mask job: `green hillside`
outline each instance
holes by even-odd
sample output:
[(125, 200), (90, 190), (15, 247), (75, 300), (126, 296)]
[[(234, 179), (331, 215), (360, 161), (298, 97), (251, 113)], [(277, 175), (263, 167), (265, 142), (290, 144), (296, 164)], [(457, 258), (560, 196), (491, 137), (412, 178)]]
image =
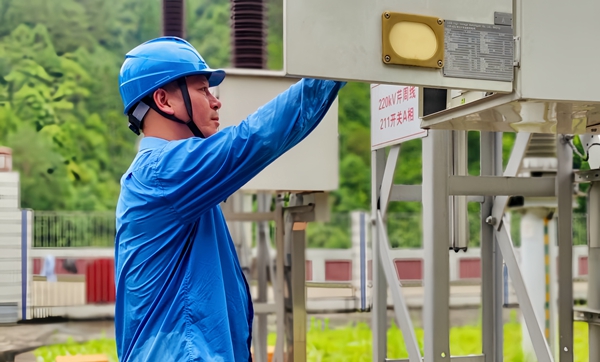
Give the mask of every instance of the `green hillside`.
[[(111, 210), (115, 207), (119, 189), (119, 179), (134, 156), (137, 137), (127, 128), (118, 91), (118, 71), (124, 55), (127, 51), (142, 42), (160, 35), (161, 21), (161, 0), (0, 0), (0, 144), (12, 147), (14, 152), (14, 166), (22, 175), (22, 207), (37, 210)], [(331, 196), (332, 213), (344, 213), (354, 210), (368, 210), (370, 206), (370, 117), (368, 84), (350, 83), (340, 92), (340, 188)], [(212, 67), (228, 67), (230, 62), (229, 0), (187, 0), (187, 37), (198, 49)], [(268, 67), (279, 70), (283, 62), (282, 0), (268, 0)], [(395, 176), (396, 182), (412, 184), (421, 183), (421, 142), (417, 140), (404, 144), (401, 154), (401, 161)], [(469, 136), (469, 168), (474, 175), (478, 172), (478, 132), (471, 132)], [(390, 225), (390, 233), (412, 240), (415, 228), (409, 227), (412, 221)], [(420, 213), (420, 203), (394, 203), (391, 207), (390, 213)], [(310, 233), (322, 235), (317, 244), (327, 244), (331, 237), (346, 232), (317, 226)], [(506, 152), (510, 149), (511, 135), (506, 135)], [(478, 205), (470, 205), (472, 213), (477, 213)]]

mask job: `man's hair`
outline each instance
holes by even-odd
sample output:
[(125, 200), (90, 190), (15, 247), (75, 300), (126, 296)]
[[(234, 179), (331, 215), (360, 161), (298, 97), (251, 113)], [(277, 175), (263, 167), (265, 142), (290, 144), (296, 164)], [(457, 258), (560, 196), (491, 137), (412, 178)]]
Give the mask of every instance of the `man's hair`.
[(177, 82), (178, 81), (173, 81), (169, 83), (168, 83), (160, 88), (163, 89), (168, 92), (171, 93), (179, 91), (179, 86)]

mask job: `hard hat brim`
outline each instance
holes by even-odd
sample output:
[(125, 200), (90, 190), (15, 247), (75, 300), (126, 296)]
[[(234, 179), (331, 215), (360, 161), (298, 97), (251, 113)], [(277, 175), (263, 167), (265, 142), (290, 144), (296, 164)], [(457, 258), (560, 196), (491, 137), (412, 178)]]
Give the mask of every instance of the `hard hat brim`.
[(206, 76), (209, 83), (209, 87), (215, 87), (221, 84), (226, 76), (226, 72), (221, 69), (206, 68), (201, 70), (193, 70), (188, 72), (184, 72), (178, 75), (177, 79), (166, 77), (164, 81), (155, 85), (154, 87), (133, 99), (124, 110), (124, 114), (128, 114), (131, 109), (145, 97), (151, 94), (162, 87), (180, 78), (196, 75), (202, 75)]

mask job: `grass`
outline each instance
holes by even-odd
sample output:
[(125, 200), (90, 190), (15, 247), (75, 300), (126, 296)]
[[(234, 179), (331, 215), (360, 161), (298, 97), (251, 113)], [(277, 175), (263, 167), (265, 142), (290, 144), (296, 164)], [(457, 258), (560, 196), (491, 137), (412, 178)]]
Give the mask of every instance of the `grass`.
[[(366, 323), (359, 323), (339, 328), (330, 328), (327, 320), (312, 318), (307, 334), (307, 361), (314, 362), (364, 362), (371, 361), (371, 331)], [(38, 362), (54, 362), (56, 357), (61, 355), (90, 354), (104, 353), (108, 356), (111, 362), (118, 362), (115, 343), (114, 339), (103, 338), (83, 343), (76, 343), (71, 340), (66, 343), (39, 348), (34, 351)], [(450, 344), (451, 354), (456, 356), (474, 354), (481, 354), (481, 325), (455, 327), (450, 330)], [(514, 319), (504, 325), (504, 360), (514, 362), (526, 362), (521, 347), (521, 325)], [(580, 322), (575, 322), (574, 331), (574, 353), (576, 362), (583, 362), (588, 360), (588, 329), (587, 324)], [(388, 358), (407, 358), (408, 354), (400, 330), (393, 324), (388, 331)], [(423, 340), (424, 334), (422, 329), (416, 329), (417, 339), (423, 354)], [(272, 332), (268, 337), (268, 345), (275, 345), (276, 336)]]
[(116, 344), (114, 339), (102, 338), (101, 339), (93, 340), (83, 343), (79, 343), (75, 342), (71, 339), (65, 343), (47, 346), (36, 349), (34, 353), (38, 362), (55, 362), (56, 356), (75, 355), (80, 354), (84, 355), (91, 354), (98, 354), (103, 353), (109, 358), (110, 362), (118, 362), (116, 350)]

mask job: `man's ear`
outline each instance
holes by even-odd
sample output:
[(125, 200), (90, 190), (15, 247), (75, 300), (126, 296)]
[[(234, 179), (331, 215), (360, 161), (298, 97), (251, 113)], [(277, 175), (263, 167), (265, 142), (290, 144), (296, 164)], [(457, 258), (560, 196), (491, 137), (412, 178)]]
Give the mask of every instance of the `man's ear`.
[(164, 89), (160, 88), (153, 93), (153, 99), (157, 107), (163, 112), (172, 116), (175, 112), (173, 108), (173, 102), (172, 95)]

